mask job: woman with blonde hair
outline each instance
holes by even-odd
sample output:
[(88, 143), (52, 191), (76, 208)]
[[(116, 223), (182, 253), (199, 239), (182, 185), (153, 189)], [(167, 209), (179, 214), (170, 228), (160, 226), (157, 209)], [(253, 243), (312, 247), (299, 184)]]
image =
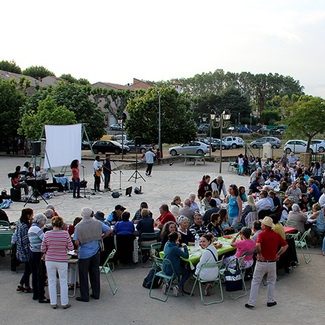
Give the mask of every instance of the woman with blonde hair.
[(241, 222), (244, 226), (246, 226), (245, 221), (246, 216), (251, 212), (256, 212), (257, 210), (255, 203), (254, 197), (252, 195), (248, 195), (247, 200), (247, 204), (242, 213)]
[(177, 217), (179, 216), (179, 211), (183, 206), (183, 202), (182, 204), (180, 196), (176, 195), (173, 199), (171, 203), (171, 211), (174, 216)]

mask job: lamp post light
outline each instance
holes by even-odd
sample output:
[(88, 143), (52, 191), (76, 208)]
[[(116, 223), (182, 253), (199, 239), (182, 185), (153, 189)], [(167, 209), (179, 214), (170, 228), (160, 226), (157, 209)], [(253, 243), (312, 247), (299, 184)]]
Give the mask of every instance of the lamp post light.
[(252, 121), (253, 113), (250, 113), (250, 129), (252, 129)]
[[(223, 172), (222, 171), (222, 146), (223, 128), (227, 128), (231, 116), (230, 114), (226, 114), (226, 112), (224, 111), (219, 115), (221, 116), (217, 117), (216, 116), (214, 113), (210, 115), (211, 119), (211, 129), (214, 128), (220, 128), (220, 160), (219, 173)], [(216, 123), (216, 125), (213, 124), (215, 119)]]

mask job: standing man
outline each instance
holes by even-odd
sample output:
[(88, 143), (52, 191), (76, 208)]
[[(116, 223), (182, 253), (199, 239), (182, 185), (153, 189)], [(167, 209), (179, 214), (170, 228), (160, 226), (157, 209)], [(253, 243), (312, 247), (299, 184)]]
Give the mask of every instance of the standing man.
[(109, 184), (110, 186), (111, 168), (110, 155), (108, 154), (106, 154), (106, 158), (103, 163), (103, 167), (104, 177), (104, 189), (105, 191), (109, 191), (111, 190)]
[(90, 296), (94, 299), (99, 299), (100, 295), (100, 275), (99, 271), (100, 255), (100, 241), (114, 231), (110, 229), (110, 227), (99, 221), (93, 218), (94, 214), (91, 208), (86, 207), (82, 209), (81, 214), (83, 218), (81, 222), (77, 224), (74, 234), (74, 244), (79, 247), (78, 258), (78, 262), (80, 285), (80, 296), (75, 298), (78, 301), (89, 302), (89, 290), (88, 275), (89, 277), (92, 290), (92, 294)]
[[(272, 218), (267, 216), (261, 221), (262, 225), (262, 232), (258, 235), (256, 243), (257, 259), (252, 281), (249, 301), (245, 304), (245, 308), (252, 309), (255, 307), (259, 286), (265, 274), (267, 273), (267, 281), (268, 285), (267, 290), (267, 307), (275, 306), (277, 303), (274, 299), (274, 294), (276, 279), (276, 263), (282, 254), (287, 250), (288, 246), (287, 242), (281, 237), (281, 235), (273, 231), (272, 228), (274, 226)], [(281, 246), (281, 249), (277, 249)]]
[(151, 173), (154, 162), (154, 159), (156, 156), (153, 152), (151, 147), (145, 154), (145, 158), (147, 165), (146, 174), (147, 176), (151, 176)]
[(101, 192), (100, 188), (101, 176), (102, 169), (100, 165), (100, 156), (97, 155), (93, 164), (94, 176), (94, 180), (95, 180), (94, 184), (94, 188), (95, 192)]

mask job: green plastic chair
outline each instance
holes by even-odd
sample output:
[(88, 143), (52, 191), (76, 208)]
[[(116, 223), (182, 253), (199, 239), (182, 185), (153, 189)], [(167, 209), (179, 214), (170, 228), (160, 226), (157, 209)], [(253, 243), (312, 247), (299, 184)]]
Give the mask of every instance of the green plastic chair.
[[(200, 269), (200, 271), (198, 275), (193, 275), (195, 281), (192, 288), (190, 295), (192, 296), (196, 285), (198, 282), (200, 294), (200, 298), (203, 304), (205, 305), (209, 305), (213, 304), (222, 303), (224, 300), (222, 284), (220, 273), (220, 270), (222, 266), (223, 260), (219, 260), (221, 261), (208, 263), (203, 263)], [(202, 292), (202, 284), (209, 283), (213, 282), (213, 287), (216, 283), (219, 287), (220, 295), (221, 295), (221, 299), (208, 302), (204, 301), (204, 296)], [(211, 281), (207, 281), (200, 278), (201, 271), (205, 269), (215, 268), (217, 267), (218, 269), (218, 273), (217, 277), (213, 280)]]
[[(169, 259), (164, 258), (162, 264), (162, 270), (160, 271), (155, 270), (155, 273), (152, 280), (150, 288), (149, 295), (150, 298), (158, 300), (162, 302), (166, 302), (169, 296), (170, 291), (174, 280), (177, 279), (177, 275), (171, 262)], [(159, 297), (155, 296), (152, 295), (152, 288), (154, 281), (155, 277), (159, 277), (162, 278), (164, 283), (168, 284), (168, 288), (166, 293), (166, 297), (163, 299)], [(168, 266), (172, 268), (173, 273), (171, 275), (167, 275), (163, 270)]]
[(147, 265), (146, 266), (143, 262), (142, 256), (143, 258), (143, 252), (146, 251), (146, 252), (151, 251), (151, 245), (152, 244), (148, 245), (148, 241), (150, 243), (155, 242), (156, 244), (157, 240), (157, 233), (142, 233), (140, 237), (139, 238), (139, 244), (141, 263), (143, 268), (153, 267), (152, 266), (151, 264)]
[[(112, 270), (109, 264), (109, 261), (113, 259), (116, 252), (116, 251), (117, 250), (113, 249), (105, 261), (103, 265), (99, 267), (100, 271), (101, 274), (105, 274), (106, 279), (111, 290), (113, 295), (115, 295), (118, 289), (114, 278)], [(114, 285), (114, 289), (112, 286), (109, 279), (108, 274), (110, 274), (112, 281)]]
[(308, 229), (308, 230), (304, 232), (300, 239), (296, 240), (295, 239), (295, 244), (296, 248), (300, 248), (300, 249), (302, 253), (306, 264), (308, 264), (311, 260), (311, 256), (309, 252), (308, 246), (306, 241), (306, 237), (309, 236), (311, 229)]
[(151, 254), (153, 262), (153, 268), (154, 266), (158, 266), (162, 269), (163, 259), (159, 257), (159, 251), (161, 247), (161, 243), (154, 243), (156, 244), (151, 244)]

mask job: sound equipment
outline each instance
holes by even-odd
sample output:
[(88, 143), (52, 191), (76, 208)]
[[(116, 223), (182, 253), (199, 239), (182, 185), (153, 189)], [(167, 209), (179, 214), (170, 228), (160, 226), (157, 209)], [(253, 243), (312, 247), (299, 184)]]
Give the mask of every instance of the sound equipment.
[(41, 153), (41, 142), (39, 141), (32, 141), (31, 143), (32, 155), (35, 156), (39, 156)]
[(20, 189), (12, 188), (10, 190), (11, 200), (15, 202), (19, 202), (21, 199), (21, 191)]

